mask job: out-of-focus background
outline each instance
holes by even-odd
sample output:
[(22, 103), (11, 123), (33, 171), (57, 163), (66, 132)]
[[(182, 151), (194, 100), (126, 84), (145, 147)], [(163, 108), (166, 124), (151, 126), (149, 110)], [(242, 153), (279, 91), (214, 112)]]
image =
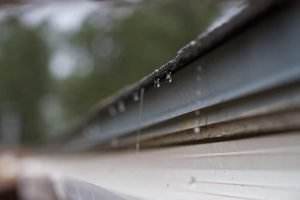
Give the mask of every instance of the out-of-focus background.
[(31, 145), (42, 144), (52, 138), (63, 134), (65, 130), (77, 123), (100, 101), (127, 85), (140, 79), (176, 55), (177, 50), (206, 29), (226, 6), (223, 1), (209, 0), (166, 0), (162, 1), (156, 0), (149, 1), (135, 0), (119, 1), (35, 1), (31, 2), (5, 1), (0, 1), (0, 144), (5, 145)]

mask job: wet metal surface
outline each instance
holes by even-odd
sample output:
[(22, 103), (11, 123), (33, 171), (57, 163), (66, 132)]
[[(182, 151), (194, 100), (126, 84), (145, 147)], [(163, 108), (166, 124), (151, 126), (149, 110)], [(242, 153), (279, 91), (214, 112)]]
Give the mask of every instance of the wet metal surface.
[[(66, 127), (82, 119), (91, 107), (104, 98), (110, 96), (123, 87), (139, 80), (153, 70), (152, 83), (147, 84), (161, 88), (166, 82), (172, 84), (175, 75), (172, 71), (162, 72), (161, 68), (154, 70), (174, 56), (175, 58), (164, 69), (181, 65), (190, 60), (192, 54), (197, 53), (199, 44), (198, 39), (193, 41), (182, 49), (181, 47), (199, 34), (204, 32), (209, 35), (241, 12), (248, 10), (248, 1), (240, 0), (230, 0), (226, 1), (212, 0), (196, 1), (192, 0), (142, 1), (90, 1), (84, 0), (80, 1), (30, 0), (26, 3), (9, 6), (5, 3), (16, 3), (19, 0), (1, 1), (0, 6), (0, 24), (1, 28), (0, 43), (0, 140), (7, 145), (28, 144), (35, 144), (47, 141), (48, 137), (60, 135)], [(119, 112), (123, 113), (127, 107), (124, 103), (127, 99), (119, 98), (108, 108), (110, 115), (115, 115)], [(131, 97), (140, 91), (131, 91), (127, 97)], [(200, 49), (206, 47), (201, 45)]]
[[(122, 101), (126, 106), (126, 112), (120, 113), (116, 116), (112, 117), (107, 114), (106, 107), (103, 107), (93, 120), (83, 125), (79, 131), (85, 137), (78, 137), (78, 140), (72, 140), (68, 145), (79, 149), (93, 146), (114, 137), (122, 136), (140, 128), (149, 126), (196, 110), (214, 106), (253, 94), (262, 93), (267, 90), (292, 83), (296, 83), (300, 80), (299, 55), (299, 51), (298, 46), (293, 45), (298, 39), (300, 33), (299, 24), (299, 4), (295, 3), (276, 10), (262, 19), (257, 21), (249, 27), (226, 43), (200, 58), (188, 66), (173, 74), (172, 83), (166, 83), (161, 81), (159, 88), (149, 87), (145, 88), (142, 124), (138, 123), (138, 103), (126, 98)], [(150, 77), (160, 77), (160, 71), (158, 70), (156, 75), (150, 75)], [(123, 91), (122, 95), (129, 92)], [(143, 86), (143, 80), (139, 86)]]

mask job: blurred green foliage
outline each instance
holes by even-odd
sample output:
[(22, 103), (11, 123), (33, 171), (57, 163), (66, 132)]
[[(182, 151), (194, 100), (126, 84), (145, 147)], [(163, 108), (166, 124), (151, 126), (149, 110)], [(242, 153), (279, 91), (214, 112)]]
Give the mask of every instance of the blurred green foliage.
[(47, 83), (49, 78), (48, 67), (49, 53), (48, 48), (37, 30), (25, 26), (15, 17), (11, 17), (1, 24), (0, 57), (0, 111), (6, 111), (17, 112), (21, 122), (22, 132), (21, 139), (24, 143), (41, 142), (42, 134), (44, 131), (43, 121), (40, 112), (40, 100), (47, 91), (48, 87)]

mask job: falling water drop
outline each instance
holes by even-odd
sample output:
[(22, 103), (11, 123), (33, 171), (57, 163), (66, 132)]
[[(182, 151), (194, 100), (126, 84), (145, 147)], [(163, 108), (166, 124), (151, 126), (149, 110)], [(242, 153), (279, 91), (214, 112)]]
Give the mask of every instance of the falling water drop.
[(200, 114), (200, 110), (196, 110), (195, 112), (196, 118), (197, 116), (196, 121), (197, 127), (196, 127), (193, 129), (194, 133), (200, 133), (201, 129), (200, 128), (200, 119), (199, 118)]
[(118, 108), (119, 112), (124, 112), (126, 109), (125, 105), (123, 101), (119, 101), (121, 102), (118, 102)]
[(135, 94), (134, 92), (133, 99), (135, 101), (139, 101), (139, 93), (137, 91)]
[(140, 104), (139, 108), (138, 121), (139, 124), (138, 127), (136, 139), (136, 144), (135, 149), (136, 147), (136, 152), (139, 152), (140, 150), (140, 138), (141, 130), (142, 122), (142, 118), (144, 102), (144, 92), (145, 92), (144, 88), (141, 88), (140, 93)]
[(160, 86), (160, 78), (156, 78), (154, 81), (154, 85), (156, 88), (160, 88), (161, 84)]
[(111, 116), (115, 116), (117, 113), (117, 111), (115, 107), (114, 106), (110, 106), (112, 107), (109, 107), (108, 111), (110, 115)]
[(172, 72), (168, 72), (166, 76), (167, 81), (170, 83), (172, 83), (173, 79), (172, 76)]

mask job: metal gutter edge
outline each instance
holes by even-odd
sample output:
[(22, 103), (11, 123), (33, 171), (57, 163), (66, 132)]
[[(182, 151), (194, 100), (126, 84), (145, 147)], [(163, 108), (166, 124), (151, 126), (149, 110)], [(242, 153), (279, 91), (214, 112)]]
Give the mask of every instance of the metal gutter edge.
[(67, 140), (82, 129), (88, 124), (92, 122), (96, 119), (100, 112), (104, 110), (111, 105), (123, 99), (127, 98), (142, 88), (146, 89), (153, 86), (153, 84), (157, 78), (164, 79), (168, 73), (174, 73), (192, 62), (199, 57), (202, 56), (223, 42), (231, 37), (243, 27), (257, 17), (283, 1), (281, 0), (266, 0), (264, 1), (250, 0), (246, 6), (235, 15), (220, 25), (199, 35), (197, 38), (190, 42), (178, 51), (175, 57), (157, 69), (134, 84), (124, 88), (114, 95), (102, 101), (92, 109), (90, 111), (79, 123), (66, 132), (65, 137), (56, 138), (53, 140), (60, 142)]

